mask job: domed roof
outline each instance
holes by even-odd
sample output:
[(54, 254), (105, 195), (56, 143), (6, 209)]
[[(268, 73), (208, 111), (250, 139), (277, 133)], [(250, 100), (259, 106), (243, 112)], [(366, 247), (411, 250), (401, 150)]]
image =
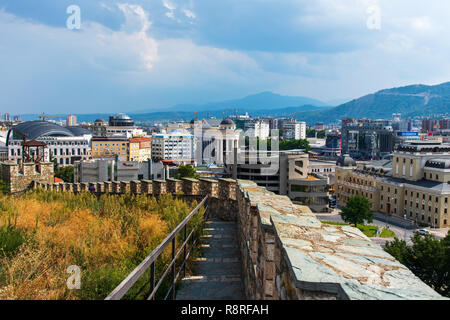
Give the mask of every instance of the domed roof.
[(221, 125), (234, 125), (234, 123), (230, 118), (226, 118), (222, 120), (220, 124)]
[(345, 154), (340, 157), (339, 158), (336, 163), (336, 165), (343, 167), (357, 166), (356, 165), (356, 161), (352, 158), (351, 158), (349, 154)]
[(107, 121), (106, 120), (102, 118), (99, 118), (95, 120), (95, 123), (107, 123)]
[(15, 139), (22, 139), (23, 136), (27, 136), (27, 140), (34, 140), (38, 139), (42, 137), (72, 137), (81, 135), (86, 134), (91, 134), (91, 132), (87, 130), (80, 127), (63, 127), (57, 124), (45, 121), (37, 120), (39, 121), (31, 121), (23, 122), (19, 124), (12, 127), (9, 131), (7, 137), (7, 144), (9, 143), (9, 139), (11, 131)]

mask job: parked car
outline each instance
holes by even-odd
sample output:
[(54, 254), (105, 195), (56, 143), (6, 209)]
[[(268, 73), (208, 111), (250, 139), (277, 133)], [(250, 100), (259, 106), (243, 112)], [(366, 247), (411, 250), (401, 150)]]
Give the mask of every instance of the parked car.
[(420, 235), (424, 235), (431, 234), (430, 231), (429, 231), (425, 229), (421, 229), (417, 231)]

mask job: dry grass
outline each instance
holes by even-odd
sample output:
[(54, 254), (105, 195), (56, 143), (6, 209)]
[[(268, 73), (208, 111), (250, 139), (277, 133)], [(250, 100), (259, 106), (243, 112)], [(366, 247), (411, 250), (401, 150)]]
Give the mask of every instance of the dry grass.
[[(161, 196), (158, 200), (152, 197), (127, 195), (123, 196), (103, 195), (99, 200), (93, 194), (83, 193), (78, 195), (39, 190), (28, 193), (19, 199), (0, 194), (0, 226), (4, 237), (0, 237), (0, 260), (0, 299), (102, 299), (140, 263), (197, 204), (189, 204), (170, 195)], [(69, 275), (66, 271), (69, 265), (77, 265), (82, 269), (81, 290), (67, 290), (66, 282)], [(190, 228), (203, 222), (201, 211), (195, 218)], [(169, 260), (166, 252), (159, 263), (158, 270)], [(137, 290), (127, 298), (134, 298), (138, 295)]]

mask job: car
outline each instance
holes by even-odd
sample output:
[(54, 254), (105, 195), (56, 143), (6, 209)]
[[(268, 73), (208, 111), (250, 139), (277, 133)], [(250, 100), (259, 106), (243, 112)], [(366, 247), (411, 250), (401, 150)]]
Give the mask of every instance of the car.
[(417, 231), (420, 235), (424, 235), (431, 234), (430, 231), (429, 231), (425, 229), (421, 229)]

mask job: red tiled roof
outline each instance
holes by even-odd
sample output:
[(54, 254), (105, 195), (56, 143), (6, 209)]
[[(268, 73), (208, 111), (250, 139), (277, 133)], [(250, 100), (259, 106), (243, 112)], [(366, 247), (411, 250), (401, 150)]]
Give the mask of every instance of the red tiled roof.
[(57, 177), (54, 177), (54, 183), (60, 183), (65, 182), (63, 180)]

